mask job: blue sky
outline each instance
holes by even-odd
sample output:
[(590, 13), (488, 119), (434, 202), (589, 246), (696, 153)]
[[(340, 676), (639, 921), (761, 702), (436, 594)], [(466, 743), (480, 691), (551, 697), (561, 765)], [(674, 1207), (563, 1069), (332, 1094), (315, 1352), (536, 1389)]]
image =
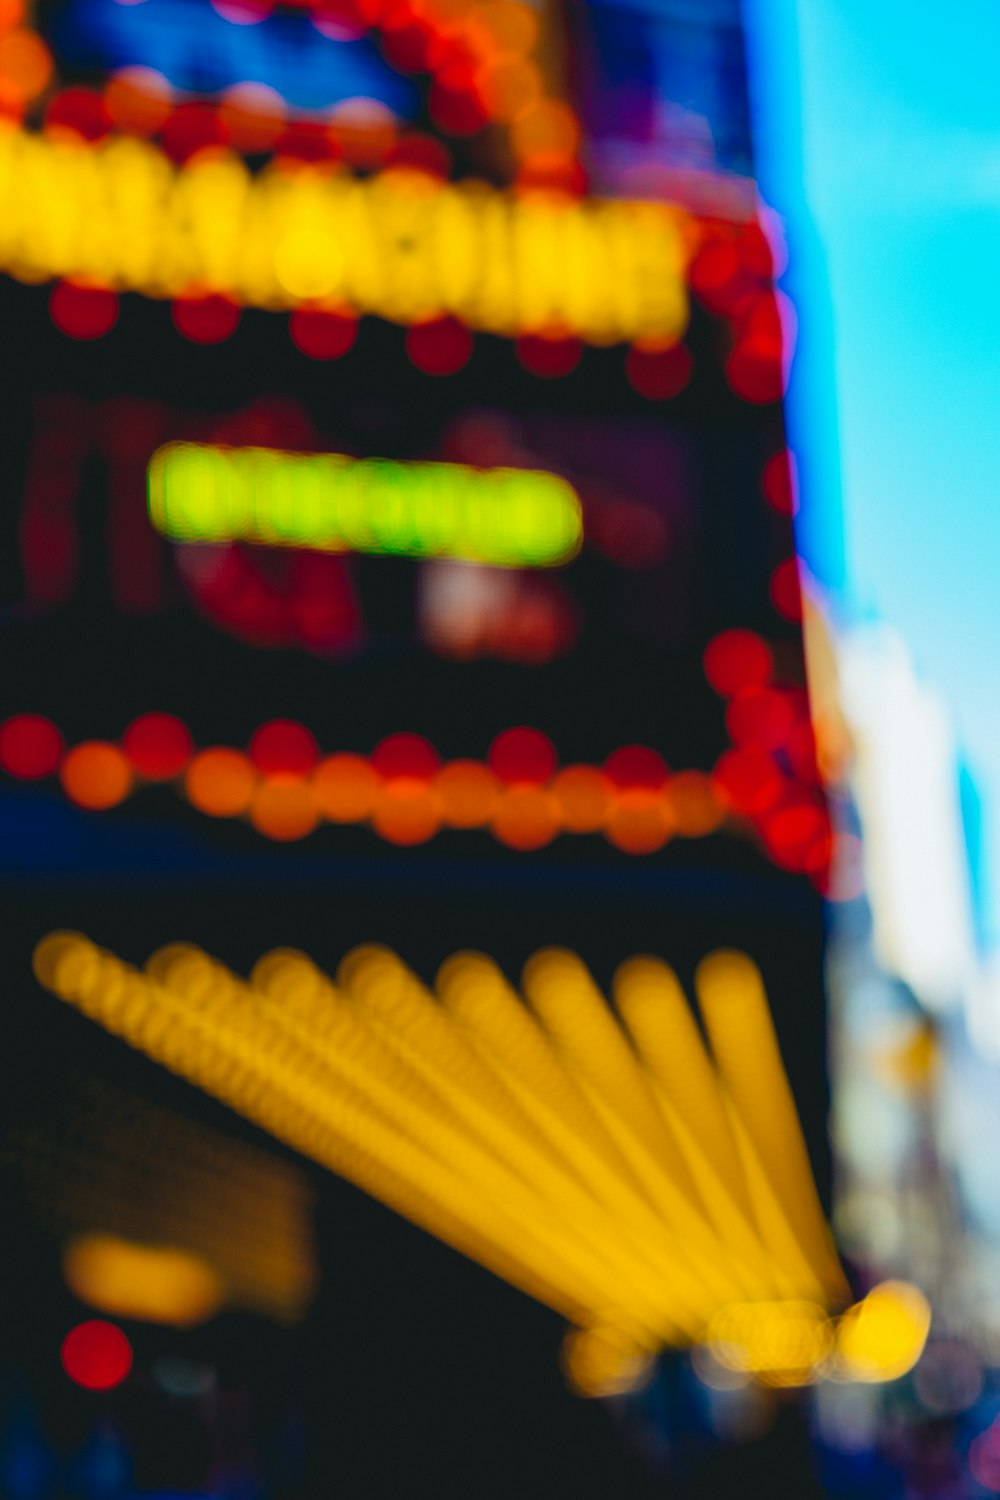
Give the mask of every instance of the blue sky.
[[(983, 802), (987, 865), (985, 920), (995, 942), (1000, 943), (1000, 113), (1000, 4), (990, 0), (748, 0), (765, 196), (790, 217), (792, 248), (803, 251), (797, 286), (801, 323), (815, 314), (822, 336), (813, 338), (790, 415), (794, 441), (813, 448), (812, 518), (806, 516), (802, 545), (853, 614), (886, 619), (906, 636), (921, 674), (945, 695)], [(843, 512), (843, 571), (829, 518), (840, 504)]]

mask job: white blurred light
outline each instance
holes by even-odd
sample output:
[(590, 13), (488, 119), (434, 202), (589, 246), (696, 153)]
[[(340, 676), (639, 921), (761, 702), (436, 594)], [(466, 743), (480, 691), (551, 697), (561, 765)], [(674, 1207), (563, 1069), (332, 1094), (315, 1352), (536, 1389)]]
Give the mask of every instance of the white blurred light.
[(419, 613), (423, 633), (435, 646), (456, 651), (474, 651), (498, 620), (508, 617), (517, 605), (517, 579), (513, 573), (454, 560), (433, 560), (423, 566), (420, 574)]
[(1000, 1063), (1000, 953), (994, 953), (984, 960), (969, 989), (968, 1004), (969, 1035), (977, 1048), (985, 1057)]
[(966, 990), (975, 966), (970, 882), (961, 813), (957, 754), (952, 726), (941, 698), (918, 681), (902, 638), (886, 627), (872, 627), (850, 634), (843, 644), (841, 662), (845, 706), (855, 742), (856, 796), (863, 830), (867, 884), (872, 913), (874, 946), (880, 962), (909, 986), (923, 1004), (936, 1013), (955, 1008)]

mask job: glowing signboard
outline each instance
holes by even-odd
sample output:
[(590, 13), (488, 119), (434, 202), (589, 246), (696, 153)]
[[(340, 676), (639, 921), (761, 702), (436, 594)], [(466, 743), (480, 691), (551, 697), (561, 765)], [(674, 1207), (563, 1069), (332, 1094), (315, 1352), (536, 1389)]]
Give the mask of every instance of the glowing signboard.
[(523, 331), (570, 330), (592, 344), (682, 336), (688, 315), (684, 274), (689, 250), (684, 211), (662, 203), (570, 199), (543, 193), (507, 194), (475, 181), (448, 187), (420, 173), (399, 168), (362, 181), (342, 172), (276, 163), (255, 176), (236, 155), (205, 152), (180, 169), (156, 146), (123, 136), (92, 146), (74, 137), (51, 137), (0, 125), (0, 269), (27, 283), (59, 277), (165, 299), (212, 291), (242, 305), (278, 310), (314, 303), (344, 306), (406, 325), (450, 313), (477, 330), (510, 336)]
[(156, 529), (175, 540), (191, 542), (246, 541), (266, 545), (426, 557), (445, 556), (500, 566), (552, 566), (568, 561), (580, 547), (583, 529), (581, 503), (569, 483), (553, 474), (512, 468), (478, 469), (462, 464), (355, 459), (336, 454), (298, 454), (256, 447), (237, 448), (178, 442), (158, 448), (148, 465), (149, 512)]

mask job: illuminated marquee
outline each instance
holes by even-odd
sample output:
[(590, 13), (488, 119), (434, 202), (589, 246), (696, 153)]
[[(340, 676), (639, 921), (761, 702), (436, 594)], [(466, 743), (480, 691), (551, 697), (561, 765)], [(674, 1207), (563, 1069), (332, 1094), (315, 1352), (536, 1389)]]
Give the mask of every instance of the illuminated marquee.
[(148, 474), (149, 514), (158, 531), (181, 542), (245, 541), (258, 544), (423, 557), (448, 557), (505, 567), (552, 566), (568, 561), (579, 549), (582, 538), (582, 513), (579, 499), (567, 481), (547, 472), (507, 468), (482, 470), (459, 464), (358, 459), (335, 454), (297, 454), (256, 447), (237, 448), (178, 442), (164, 444), (151, 458)]
[(27, 283), (60, 277), (165, 299), (210, 292), (251, 307), (284, 311), (305, 304), (347, 308), (406, 325), (450, 314), (477, 330), (508, 336), (527, 331), (567, 330), (594, 344), (681, 337), (688, 317), (685, 283), (689, 220), (680, 209), (653, 202), (571, 200), (545, 193), (507, 194), (475, 181), (448, 186), (413, 171), (391, 170), (363, 182), (339, 171), (274, 163), (255, 176), (237, 156), (206, 152), (179, 169), (158, 148), (131, 138), (117, 137), (95, 146), (4, 126), (0, 130), (0, 269)]
[(913, 1367), (927, 1337), (930, 1308), (917, 1289), (888, 1283), (855, 1307), (819, 1202), (760, 974), (748, 956), (727, 950), (711, 954), (698, 966), (696, 986), (704, 1036), (673, 970), (657, 957), (632, 957), (614, 975), (614, 1012), (580, 959), (569, 950), (547, 949), (527, 961), (519, 993), (486, 955), (462, 952), (444, 962), (432, 992), (391, 950), (369, 945), (346, 955), (333, 982), (305, 955), (285, 949), (264, 955), (246, 981), (190, 944), (171, 944), (137, 971), (76, 933), (53, 933), (36, 948), (34, 969), (42, 984), (93, 1020), (557, 1312), (571, 1324), (563, 1359), (571, 1384), (584, 1395), (606, 1395), (641, 1383), (659, 1349), (701, 1344), (716, 1361), (770, 1385), (799, 1386), (825, 1377), (886, 1381)]

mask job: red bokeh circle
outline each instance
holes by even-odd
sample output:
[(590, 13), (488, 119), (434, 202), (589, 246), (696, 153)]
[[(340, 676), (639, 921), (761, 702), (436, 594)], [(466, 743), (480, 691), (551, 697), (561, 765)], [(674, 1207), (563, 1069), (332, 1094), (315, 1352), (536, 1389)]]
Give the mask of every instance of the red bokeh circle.
[(764, 465), (761, 477), (761, 487), (766, 502), (779, 514), (793, 516), (798, 510), (797, 476), (794, 457), (790, 451), (783, 449), (771, 456)]
[(319, 747), (311, 731), (301, 724), (291, 720), (277, 719), (268, 722), (259, 727), (251, 738), (249, 749), (250, 758), (256, 769), (265, 776), (288, 774), (302, 776), (308, 775), (318, 763), (320, 756)]
[(797, 560), (793, 557), (785, 560), (775, 569), (770, 581), (769, 589), (771, 600), (777, 613), (787, 620), (796, 622), (802, 619), (802, 599), (799, 573)]
[(467, 364), (473, 351), (473, 336), (464, 324), (452, 317), (441, 317), (412, 325), (407, 331), (405, 342), (406, 352), (411, 362), (426, 374), (445, 376), (455, 373)]
[(240, 320), (240, 307), (229, 299), (220, 295), (211, 294), (178, 298), (172, 303), (171, 314), (174, 325), (178, 332), (191, 341), (205, 345), (223, 342), (235, 332)]
[(637, 345), (630, 348), (626, 356), (626, 375), (633, 388), (641, 395), (650, 400), (668, 400), (679, 394), (688, 383), (693, 366), (692, 356), (683, 343), (677, 343), (666, 348), (658, 349)]
[(348, 353), (355, 344), (358, 326), (357, 319), (351, 314), (315, 308), (297, 308), (290, 314), (289, 331), (293, 342), (302, 353), (315, 360), (329, 360), (339, 358)]
[(172, 779), (183, 772), (190, 761), (194, 748), (191, 735), (185, 724), (174, 715), (158, 712), (151, 712), (136, 718), (126, 730), (122, 738), (122, 747), (137, 774), (149, 781), (164, 781)]
[(53, 286), (49, 299), (49, 311), (53, 322), (61, 332), (77, 340), (96, 340), (110, 332), (118, 321), (119, 301), (117, 293), (107, 288), (79, 285), (69, 281), (60, 281)]
[(427, 739), (417, 734), (402, 732), (388, 736), (377, 745), (371, 757), (371, 762), (375, 770), (387, 781), (406, 780), (429, 782), (436, 774), (440, 765), (439, 755)]
[(499, 780), (509, 786), (541, 785), (548, 781), (556, 769), (557, 757), (552, 741), (542, 732), (534, 728), (519, 726), (506, 730), (496, 737), (489, 748), (487, 760), (490, 769)]
[(8, 718), (0, 727), (0, 767), (10, 775), (26, 780), (40, 779), (54, 774), (61, 761), (64, 745), (61, 733), (49, 719), (37, 714), (20, 714)]
[(409, 167), (445, 181), (449, 178), (451, 171), (451, 158), (443, 142), (419, 132), (412, 132), (401, 137), (389, 151), (386, 161), (387, 166)]
[(726, 727), (734, 744), (769, 750), (777, 749), (785, 743), (797, 720), (796, 706), (789, 694), (773, 688), (749, 687), (738, 692), (732, 699), (726, 711)]
[(166, 154), (179, 163), (186, 161), (198, 151), (208, 147), (221, 147), (229, 142), (229, 132), (219, 112), (211, 106), (195, 102), (188, 102), (179, 105), (172, 110), (162, 129), (160, 138)]
[(763, 750), (754, 748), (740, 748), (725, 753), (718, 762), (712, 775), (712, 780), (723, 802), (736, 813), (748, 816), (759, 815), (777, 802), (782, 792), (783, 778), (772, 757)]
[(486, 114), (481, 103), (470, 89), (461, 87), (461, 80), (457, 75), (454, 80), (439, 76), (431, 86), (428, 97), (428, 107), (434, 124), (447, 134), (470, 135), (483, 128), (487, 121)]
[(78, 1324), (66, 1335), (61, 1348), (61, 1363), (66, 1374), (73, 1382), (87, 1390), (96, 1391), (110, 1390), (121, 1383), (127, 1376), (132, 1366), (133, 1354), (129, 1340), (119, 1327), (105, 1320), (95, 1319)]
[(780, 401), (784, 390), (784, 374), (780, 352), (748, 341), (737, 343), (727, 359), (725, 369), (727, 381), (735, 394), (751, 404), (763, 405)]
[(96, 141), (110, 133), (112, 126), (112, 120), (101, 94), (87, 87), (71, 87), (57, 93), (48, 105), (45, 114), (45, 127), (69, 130), (86, 141)]
[(710, 641), (704, 652), (703, 663), (707, 681), (720, 696), (729, 697), (747, 687), (764, 687), (770, 679), (773, 667), (771, 651), (759, 635), (744, 629), (733, 629), (722, 632)]
[(620, 790), (658, 790), (666, 784), (669, 776), (667, 764), (659, 753), (651, 748), (639, 745), (628, 745), (620, 748), (611, 753), (604, 762), (603, 769), (605, 775), (614, 787)]
[(538, 377), (552, 379), (563, 377), (571, 373), (579, 363), (582, 355), (582, 344), (579, 338), (572, 336), (546, 336), (538, 334), (523, 334), (516, 340), (517, 358), (525, 369)]

